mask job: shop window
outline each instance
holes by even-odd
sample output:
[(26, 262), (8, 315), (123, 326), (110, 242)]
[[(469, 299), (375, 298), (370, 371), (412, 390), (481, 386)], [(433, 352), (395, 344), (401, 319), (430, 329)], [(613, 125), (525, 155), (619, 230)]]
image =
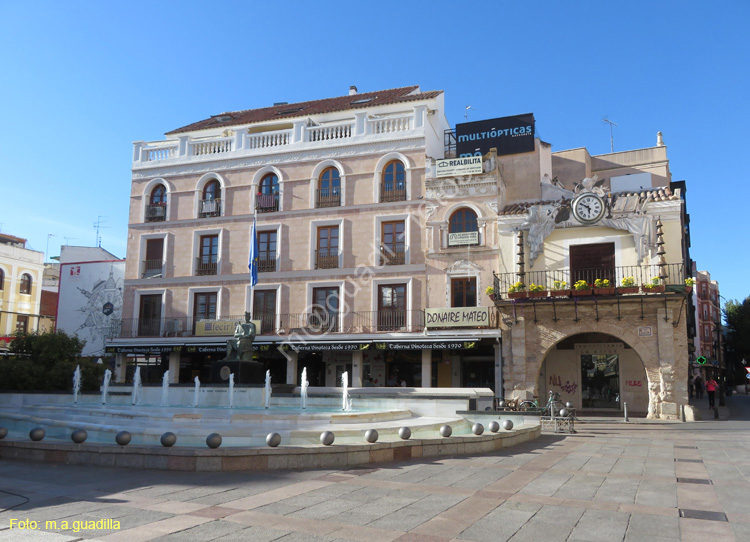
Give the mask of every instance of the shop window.
[(151, 222), (164, 221), (166, 218), (166, 213), (167, 193), (166, 188), (163, 184), (159, 184), (152, 189), (149, 199), (149, 202), (146, 207), (145, 218), (147, 222)]
[(476, 278), (472, 277), (466, 277), (464, 278), (457, 278), (451, 279), (451, 307), (477, 307)]
[(32, 286), (32, 276), (26, 273), (21, 276), (19, 292), (21, 294), (31, 294)]
[(339, 171), (333, 167), (329, 167), (322, 172), (318, 181), (318, 187), (316, 191), (315, 204), (315, 208), (332, 207), (336, 207), (341, 205), (341, 181)]
[(397, 160), (395, 160), (386, 164), (383, 170), (381, 185), (381, 202), (406, 201), (406, 175), (403, 163)]

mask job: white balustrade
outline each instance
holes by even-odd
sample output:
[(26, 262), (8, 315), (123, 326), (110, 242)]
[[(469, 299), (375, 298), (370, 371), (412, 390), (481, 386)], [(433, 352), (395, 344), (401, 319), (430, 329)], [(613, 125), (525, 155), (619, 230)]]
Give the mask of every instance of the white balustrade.
[(246, 147), (249, 149), (258, 149), (265, 148), (288, 145), (291, 139), (292, 130), (284, 130), (282, 131), (267, 132), (255, 134), (248, 134)]
[(315, 126), (306, 128), (307, 136), (306, 140), (311, 142), (324, 141), (349, 138), (352, 137), (352, 134), (354, 123), (350, 123), (333, 125)]
[(409, 116), (392, 117), (375, 119), (368, 119), (368, 134), (381, 134), (401, 132), (411, 130), (411, 122), (413, 118), (410, 114)]
[(171, 146), (149, 147), (144, 147), (142, 153), (142, 160), (149, 162), (164, 160), (174, 158), (177, 154), (178, 147), (176, 144)]
[(215, 139), (199, 141), (189, 141), (190, 150), (190, 154), (194, 156), (200, 156), (214, 154), (227, 153), (232, 151), (231, 138), (222, 138), (218, 139)]

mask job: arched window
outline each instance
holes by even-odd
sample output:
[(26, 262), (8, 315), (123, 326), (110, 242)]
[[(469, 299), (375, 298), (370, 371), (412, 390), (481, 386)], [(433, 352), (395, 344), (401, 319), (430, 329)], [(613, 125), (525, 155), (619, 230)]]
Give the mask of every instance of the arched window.
[(207, 182), (203, 189), (202, 196), (199, 208), (199, 217), (205, 217), (220, 216), (221, 212), (221, 187), (219, 182), (215, 179)]
[(402, 162), (398, 160), (394, 160), (387, 163), (383, 169), (381, 187), (381, 202), (402, 201), (406, 201), (406, 174), (404, 166)]
[(449, 233), (478, 232), (478, 225), (476, 213), (472, 210), (467, 208), (457, 209), (451, 216), (449, 223)]
[(3, 270), (1, 268), (0, 271), (0, 291), (4, 290), (4, 284), (5, 274)]
[(22, 294), (31, 294), (32, 284), (32, 276), (26, 273), (22, 275), (20, 283), (20, 288), (19, 292)]
[(145, 218), (147, 222), (164, 221), (166, 217), (166, 211), (167, 193), (166, 188), (163, 184), (159, 184), (152, 189), (149, 199), (149, 203), (146, 207)]
[(268, 173), (262, 178), (259, 186), (259, 190), (256, 201), (256, 211), (261, 212), (271, 212), (279, 210), (279, 180), (277, 175), (273, 173)]
[(316, 193), (316, 207), (331, 207), (340, 206), (341, 181), (339, 171), (333, 167), (329, 167), (324, 170), (320, 176), (318, 183), (318, 189)]

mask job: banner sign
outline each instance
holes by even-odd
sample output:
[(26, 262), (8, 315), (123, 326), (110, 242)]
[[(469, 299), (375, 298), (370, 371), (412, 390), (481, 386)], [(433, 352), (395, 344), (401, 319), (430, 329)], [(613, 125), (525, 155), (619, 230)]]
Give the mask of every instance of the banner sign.
[(459, 124), (456, 125), (457, 153), (460, 158), (471, 156), (483, 156), (492, 148), (497, 148), (497, 155), (506, 155), (519, 153), (532, 152), (535, 147), (534, 139), (535, 135), (534, 117), (531, 113), (527, 114)]
[(477, 347), (476, 341), (468, 341), (464, 342), (458, 341), (423, 341), (421, 342), (388, 342), (374, 343), (375, 349), (380, 350), (424, 350), (428, 349), (435, 350), (452, 350), (473, 349)]
[(298, 352), (311, 352), (334, 351), (356, 351), (369, 349), (370, 344), (362, 343), (282, 343), (281, 346), (283, 350), (294, 350)]
[(462, 158), (438, 160), (436, 164), (436, 178), (455, 176), (481, 174), (483, 171), (481, 156), (471, 156)]
[[(185, 345), (184, 351), (188, 353), (226, 353), (227, 347), (225, 342), (220, 344), (189, 345)], [(271, 347), (271, 343), (253, 343), (253, 351), (269, 351)]]
[(134, 346), (107, 346), (105, 349), (106, 353), (142, 354), (147, 355), (155, 355), (172, 352), (181, 352), (183, 348), (183, 345), (154, 345)]
[[(237, 320), (218, 320), (200, 321), (195, 323), (195, 336), (233, 336), (238, 324), (244, 323), (244, 320), (235, 319)], [(256, 334), (259, 334), (261, 327), (261, 320), (250, 320), (256, 326)]]
[(479, 245), (479, 234), (478, 230), (473, 232), (465, 232), (449, 233), (448, 238), (448, 246), (454, 246)]
[(490, 325), (490, 307), (457, 307), (451, 308), (425, 309), (425, 327), (429, 328), (486, 327)]

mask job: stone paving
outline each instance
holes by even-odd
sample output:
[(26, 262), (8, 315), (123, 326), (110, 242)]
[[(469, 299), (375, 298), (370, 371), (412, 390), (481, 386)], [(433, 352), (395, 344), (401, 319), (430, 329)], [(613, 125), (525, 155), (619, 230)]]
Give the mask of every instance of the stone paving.
[[(750, 540), (750, 421), (750, 397), (731, 397), (733, 418), (691, 423), (578, 424), (576, 435), (544, 434), (539, 440), (490, 454), (382, 464), (344, 470), (287, 471), (241, 473), (191, 473), (113, 469), (0, 461), (0, 541), (36, 540), (54, 542), (90, 540), (138, 542), (143, 541), (299, 541), (502, 542), (603, 541)], [(37, 520), (38, 529), (9, 528), (14, 520)], [(735, 404), (742, 420), (735, 422)]]

